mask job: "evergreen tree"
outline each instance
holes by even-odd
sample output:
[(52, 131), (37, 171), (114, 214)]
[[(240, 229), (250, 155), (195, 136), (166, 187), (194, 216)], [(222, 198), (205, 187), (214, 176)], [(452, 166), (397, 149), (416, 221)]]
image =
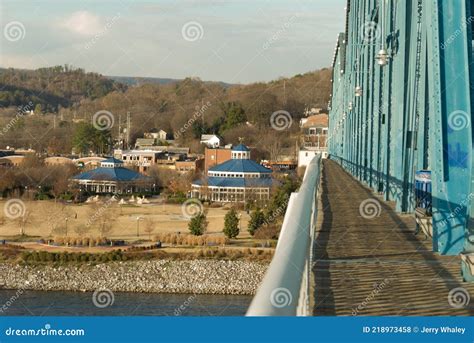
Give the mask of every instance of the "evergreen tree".
[(225, 235), (229, 238), (234, 238), (238, 236), (240, 231), (239, 228), (239, 218), (237, 212), (234, 208), (231, 208), (225, 216), (224, 228), (223, 231)]
[(266, 220), (271, 219), (270, 222), (276, 218), (281, 216), (285, 214), (291, 194), (291, 193), (296, 191), (298, 189), (299, 185), (298, 181), (294, 178), (288, 177), (284, 182), (274, 193), (271, 199), (266, 212)]
[(245, 112), (241, 104), (239, 103), (232, 102), (227, 104), (225, 110), (225, 122), (223, 128), (225, 130), (231, 129), (236, 127), (240, 124), (245, 122), (246, 121), (246, 117)]
[(248, 224), (248, 231), (252, 237), (254, 235), (256, 230), (258, 230), (265, 222), (265, 217), (263, 212), (258, 208), (256, 210), (251, 213), (250, 220)]
[(97, 153), (102, 154), (107, 153), (111, 146), (111, 134), (110, 130), (100, 130), (96, 128), (92, 125), (87, 123), (80, 123), (77, 127), (75, 133), (73, 137), (73, 146), (75, 147), (76, 151), (82, 154), (87, 154), (91, 150)]
[(193, 217), (192, 217), (188, 224), (188, 228), (191, 233), (192, 234), (196, 236), (200, 236), (204, 234), (207, 228), (208, 223), (207, 220), (205, 213), (201, 213), (197, 215)]

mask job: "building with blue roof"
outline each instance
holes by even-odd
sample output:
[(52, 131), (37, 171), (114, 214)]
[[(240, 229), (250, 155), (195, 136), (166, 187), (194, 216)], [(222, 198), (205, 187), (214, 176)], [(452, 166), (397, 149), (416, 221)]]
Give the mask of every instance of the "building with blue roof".
[(88, 171), (82, 173), (73, 177), (71, 181), (79, 186), (83, 190), (90, 193), (107, 194), (122, 194), (133, 193), (148, 192), (153, 190), (153, 183), (152, 179), (144, 175), (130, 169), (124, 168), (124, 161), (114, 158), (110, 158), (103, 160), (98, 168)]
[(231, 149), (231, 159), (208, 169), (207, 175), (203, 179), (197, 180), (192, 183), (192, 197), (207, 200), (219, 202), (239, 202), (269, 200), (270, 196), (270, 192), (273, 182), (271, 170), (259, 164), (251, 159), (250, 150), (247, 146), (240, 144)]

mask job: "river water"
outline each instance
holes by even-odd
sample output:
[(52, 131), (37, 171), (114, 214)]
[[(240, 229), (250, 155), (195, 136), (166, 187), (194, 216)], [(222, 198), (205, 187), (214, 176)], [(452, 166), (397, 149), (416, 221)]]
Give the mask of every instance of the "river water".
[[(21, 293), (15, 290), (0, 290), (0, 315), (15, 316), (115, 316), (243, 316), (251, 301), (252, 296), (218, 295), (170, 294), (126, 293), (114, 293), (113, 297), (106, 293), (95, 296), (90, 292), (68, 292), (56, 291), (52, 292), (36, 291), (25, 291)], [(6, 304), (6, 309), (2, 309), (3, 304)]]

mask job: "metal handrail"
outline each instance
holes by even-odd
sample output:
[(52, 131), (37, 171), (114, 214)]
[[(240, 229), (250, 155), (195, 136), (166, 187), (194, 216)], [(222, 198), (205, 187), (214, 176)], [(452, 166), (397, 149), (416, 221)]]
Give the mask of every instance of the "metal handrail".
[(310, 283), (309, 277), (311, 269), (311, 251), (314, 228), (317, 216), (317, 198), (320, 178), (321, 162), (321, 155), (317, 154), (311, 161), (306, 170), (302, 185), (297, 193), (292, 193), (288, 205), (275, 253), (268, 269), (247, 312), (247, 316), (284, 316), (309, 315), (310, 311), (309, 305)]

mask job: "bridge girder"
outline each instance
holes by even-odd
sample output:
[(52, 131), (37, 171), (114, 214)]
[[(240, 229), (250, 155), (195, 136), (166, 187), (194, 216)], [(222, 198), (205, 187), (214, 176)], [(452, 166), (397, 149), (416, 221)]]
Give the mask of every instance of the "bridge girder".
[(473, 124), (472, 105), (472, 31), (471, 0), (413, 0), (401, 1), (391, 0), (349, 0), (347, 4), (346, 31), (339, 35), (333, 63), (333, 85), (329, 121), (329, 151), (332, 159), (336, 160), (349, 172), (375, 191), (383, 194), (385, 199), (395, 201), (398, 212), (414, 212), (414, 181), (415, 171), (424, 169), (432, 171), (433, 221), (433, 249), (442, 254), (453, 255), (474, 251), (474, 213), (472, 165)]

